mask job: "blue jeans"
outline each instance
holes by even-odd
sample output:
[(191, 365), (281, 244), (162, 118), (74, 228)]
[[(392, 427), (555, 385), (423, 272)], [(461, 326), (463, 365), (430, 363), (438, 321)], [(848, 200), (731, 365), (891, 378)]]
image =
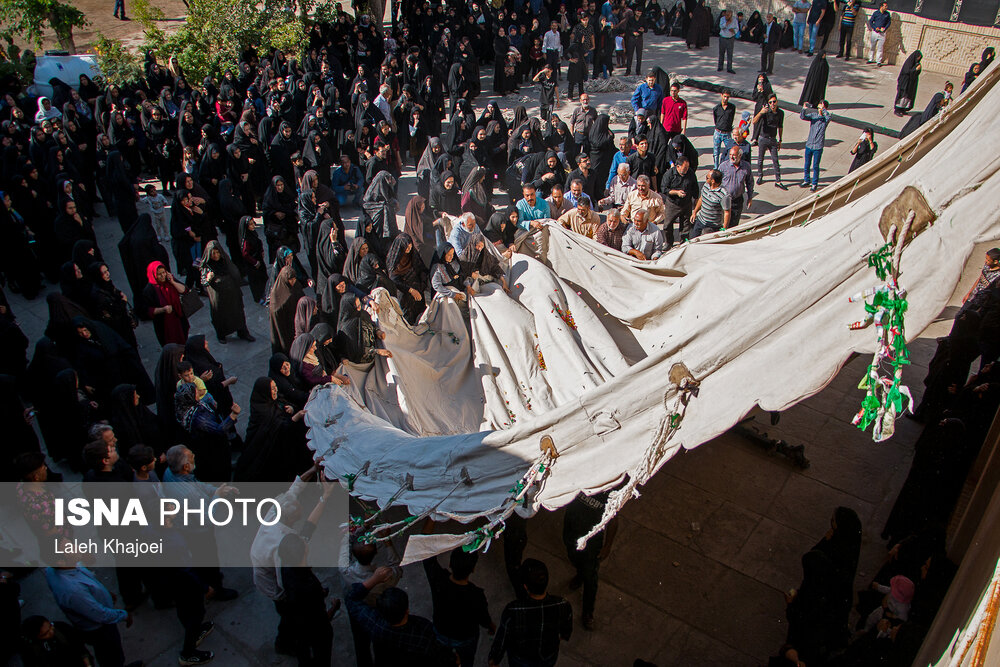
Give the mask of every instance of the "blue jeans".
[(801, 51), (803, 48), (803, 40), (806, 27), (806, 22), (800, 23), (793, 23), (793, 45), (795, 49)]
[(475, 636), (465, 640), (455, 640), (447, 637), (441, 634), (435, 629), (435, 634), (438, 641), (445, 646), (454, 650), (459, 656), (461, 667), (473, 667), (476, 650), (478, 643), (479, 633), (477, 627)]
[(805, 151), (804, 173), (803, 182), (810, 182), (810, 165), (812, 165), (812, 172), (811, 185), (818, 186), (820, 162), (822, 157), (823, 149), (811, 149), (807, 147)]
[(815, 51), (817, 43), (818, 30), (820, 26), (818, 22), (811, 24), (809, 24), (810, 40), (808, 52), (812, 53)]
[(732, 144), (730, 134), (722, 132), (716, 129), (713, 135), (713, 154), (714, 166), (717, 169), (723, 156), (723, 151), (729, 149)]

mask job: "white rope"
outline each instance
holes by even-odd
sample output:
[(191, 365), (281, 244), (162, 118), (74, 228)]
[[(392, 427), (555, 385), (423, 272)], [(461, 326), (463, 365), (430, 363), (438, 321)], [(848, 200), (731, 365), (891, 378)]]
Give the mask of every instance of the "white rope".
[(653, 475), (666, 453), (666, 446), (678, 429), (686, 411), (687, 395), (696, 385), (689, 385), (685, 379), (680, 386), (676, 386), (672, 408), (667, 405), (668, 397), (664, 397), (664, 406), (667, 410), (667, 415), (660, 423), (657, 432), (638, 465), (629, 472), (629, 481), (625, 486), (610, 493), (601, 520), (585, 535), (577, 540), (577, 549), (581, 550), (585, 548), (588, 541), (604, 529), (623, 507), (629, 499), (639, 497), (638, 487), (646, 483)]

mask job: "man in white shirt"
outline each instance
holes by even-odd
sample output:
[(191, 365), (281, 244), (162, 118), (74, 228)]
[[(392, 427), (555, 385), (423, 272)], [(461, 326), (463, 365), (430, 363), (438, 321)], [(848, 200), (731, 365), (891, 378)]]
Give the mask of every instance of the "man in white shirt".
[[(308, 488), (308, 482), (320, 471), (320, 464), (316, 465), (295, 479), (289, 489), (276, 499), (281, 507), (280, 520), (270, 525), (262, 523), (251, 545), (250, 557), (254, 584), (260, 593), (273, 601), (279, 617), (278, 631), (274, 644), (276, 652), (287, 655), (295, 655), (295, 648), (292, 642), (292, 631), (289, 625), (290, 611), (279, 576), (281, 565), (278, 555), (278, 547), (285, 536), (297, 532), (293, 527), (303, 515), (300, 496)], [(327, 498), (334, 488), (332, 484), (324, 483), (324, 490), (319, 502), (309, 515), (304, 526), (298, 533), (306, 540), (312, 535), (322, 513)], [(271, 509), (265, 518), (265, 522), (272, 522), (277, 514), (276, 509)]]
[(559, 77), (560, 63), (562, 55), (562, 44), (560, 34), (558, 29), (559, 25), (557, 21), (551, 21), (549, 30), (543, 35), (542, 49), (547, 64), (551, 65), (558, 81)]
[(379, 90), (379, 94), (374, 98), (373, 103), (379, 110), (387, 121), (392, 125), (394, 125), (390, 105), (388, 100), (391, 95), (391, 88), (387, 85), (382, 85)]
[(626, 163), (619, 163), (617, 173), (608, 189), (608, 195), (599, 201), (599, 209), (604, 210), (611, 208), (619, 208), (624, 205), (630, 193), (636, 190), (637, 186), (637, 182), (630, 174), (630, 166)]
[(734, 49), (735, 36), (739, 30), (739, 25), (731, 9), (726, 9), (719, 21), (719, 55), (717, 71), (722, 72), (724, 57), (727, 61), (727, 73), (735, 73), (732, 67), (732, 61)]

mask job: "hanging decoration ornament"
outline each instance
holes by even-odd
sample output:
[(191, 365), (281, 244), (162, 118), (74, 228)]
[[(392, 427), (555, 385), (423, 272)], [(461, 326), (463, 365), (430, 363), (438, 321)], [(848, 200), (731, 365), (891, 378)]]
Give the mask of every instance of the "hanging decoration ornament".
[(851, 422), (863, 431), (872, 426), (872, 439), (879, 443), (893, 436), (895, 421), (907, 411), (912, 411), (913, 401), (909, 388), (901, 382), (903, 367), (910, 364), (905, 335), (904, 316), (907, 309), (906, 290), (899, 285), (899, 265), (903, 243), (909, 233), (915, 214), (910, 211), (900, 233), (894, 224), (889, 231), (886, 244), (868, 255), (867, 263), (884, 283), (850, 297), (849, 302), (863, 302), (866, 313), (865, 318), (849, 325), (850, 330), (862, 330), (874, 324), (876, 333), (876, 346), (872, 361), (858, 387), (866, 392), (860, 408)]

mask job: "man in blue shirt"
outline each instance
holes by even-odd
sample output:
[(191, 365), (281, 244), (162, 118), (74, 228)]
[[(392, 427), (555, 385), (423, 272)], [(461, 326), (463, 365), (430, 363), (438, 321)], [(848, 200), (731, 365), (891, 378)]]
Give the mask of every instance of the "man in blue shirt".
[(816, 191), (818, 187), (819, 167), (825, 141), (825, 133), (830, 120), (830, 115), (827, 109), (828, 103), (824, 100), (819, 103), (818, 108), (812, 109), (808, 102), (804, 104), (799, 117), (810, 122), (810, 126), (805, 149), (804, 177), (799, 187), (810, 187), (810, 164), (812, 164), (812, 170), (811, 191)]
[(878, 12), (874, 12), (869, 20), (869, 27), (871, 28), (869, 64), (877, 63), (878, 67), (882, 66), (882, 59), (886, 33), (891, 23), (891, 16), (888, 10), (888, 2), (881, 2)]
[[(332, 187), (336, 194), (340, 205), (345, 206), (349, 202), (354, 206), (360, 208), (365, 183), (363, 174), (358, 166), (352, 163), (349, 155), (343, 153), (340, 160), (342, 164), (333, 170), (331, 177)], [(303, 221), (304, 225), (310, 221)]]
[(522, 186), (523, 198), (517, 202), (516, 207), (518, 218), (517, 226), (524, 230), (540, 229), (542, 225), (539, 221), (551, 218), (548, 203), (543, 199), (537, 197), (536, 189), (534, 185), (527, 183)]
[(654, 118), (659, 111), (663, 98), (663, 92), (662, 87), (657, 84), (655, 72), (651, 69), (647, 73), (645, 81), (639, 84), (632, 95), (631, 104), (634, 112), (638, 112), (641, 109), (645, 109), (647, 118)]
[(605, 189), (609, 189), (614, 179), (617, 175), (617, 169), (620, 164), (627, 161), (633, 150), (630, 142), (628, 136), (624, 135), (619, 135), (618, 140), (619, 150), (613, 158), (608, 178), (606, 182)]
[[(97, 663), (102, 667), (124, 667), (125, 659), (117, 624), (124, 621), (127, 627), (131, 627), (133, 621), (131, 613), (114, 607), (114, 598), (93, 572), (83, 566), (58, 566), (45, 569), (45, 578), (57, 603), (70, 622), (82, 635), (85, 642), (93, 646)], [(129, 667), (141, 667), (142, 661), (129, 663)]]
[(808, 55), (813, 56), (817, 46), (818, 30), (826, 13), (831, 10), (828, 0), (812, 0), (811, 6), (807, 16), (807, 21), (810, 37)]

